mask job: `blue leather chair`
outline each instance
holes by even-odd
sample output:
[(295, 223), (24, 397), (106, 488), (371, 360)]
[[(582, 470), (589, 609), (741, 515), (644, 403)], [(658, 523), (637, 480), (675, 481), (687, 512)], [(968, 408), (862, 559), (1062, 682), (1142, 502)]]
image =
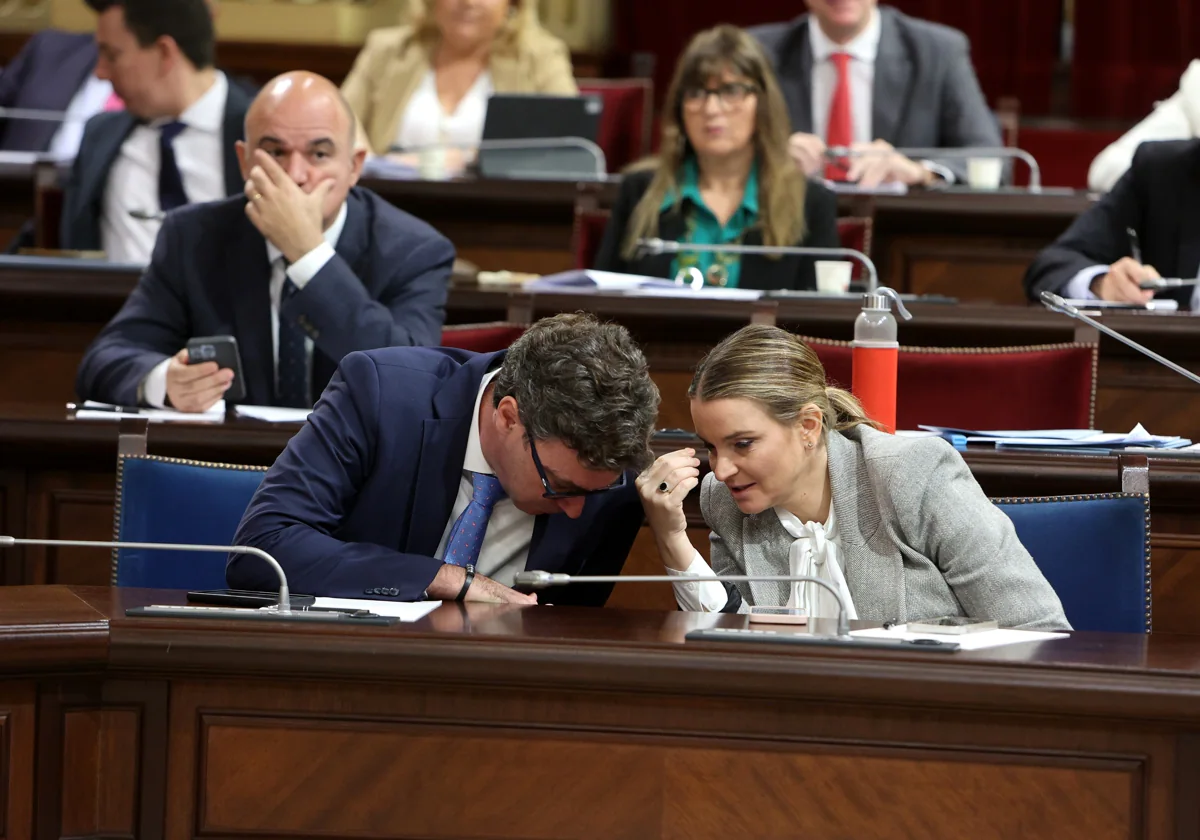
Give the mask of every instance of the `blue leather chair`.
[(1013, 522), (1018, 536), (1061, 599), (1066, 616), (1076, 630), (1107, 632), (1150, 632), (1152, 615), (1150, 565), (1150, 512), (1148, 495), (1129, 492), (1088, 495), (993, 499)]
[[(206, 545), (230, 545), (246, 507), (266, 472), (266, 467), (228, 465), (138, 454), (118, 455), (114, 534), (115, 541), (184, 543)], [(225, 589), (226, 554), (213, 552), (179, 552), (137, 549), (117, 549), (113, 551), (112, 579), (113, 585), (173, 589)]]

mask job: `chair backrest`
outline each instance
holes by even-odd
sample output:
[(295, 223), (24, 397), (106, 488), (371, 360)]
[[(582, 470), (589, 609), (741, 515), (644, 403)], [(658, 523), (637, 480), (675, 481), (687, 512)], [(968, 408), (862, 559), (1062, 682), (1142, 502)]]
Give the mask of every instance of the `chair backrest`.
[(506, 349), (527, 330), (527, 325), (507, 322), (491, 322), (471, 324), (447, 325), (442, 328), (441, 346), (468, 350), (476, 352), (493, 352)]
[(609, 172), (618, 172), (626, 166), (649, 154), (653, 113), (653, 82), (646, 78), (625, 78), (621, 79), (578, 79), (577, 85), (581, 95), (599, 95), (603, 102), (603, 110), (597, 134), (597, 143), (605, 154)]
[[(122, 454), (118, 456), (113, 540), (120, 541), (231, 545), (239, 523), (267, 468), (210, 463), (154, 456)], [(173, 589), (212, 589), (225, 587), (226, 555), (213, 552), (179, 552), (137, 549), (117, 549), (113, 551), (112, 579), (113, 585)]]
[(589, 269), (593, 267), (596, 255), (599, 250), (611, 213), (607, 210), (594, 209), (586, 202), (576, 201), (572, 237), (572, 247), (576, 269)]
[[(837, 218), (837, 226), (839, 241), (842, 247), (857, 250), (870, 257), (873, 226), (873, 218), (866, 216), (845, 216)], [(856, 282), (864, 281), (865, 267), (858, 262), (854, 262), (852, 272), (852, 280)]]
[[(1098, 346), (1093, 344), (1067, 343), (993, 348), (947, 348), (901, 347), (898, 360), (897, 429), (915, 429), (922, 424), (971, 429), (1002, 430), (1088, 428), (1093, 427)], [(852, 381), (852, 350), (849, 342), (804, 337), (825, 367), (827, 382), (849, 389)]]
[(1018, 536), (1062, 601), (1066, 616), (1076, 630), (1099, 632), (1149, 632), (1152, 628), (1149, 497), (1144, 494), (1112, 493), (1093, 495), (994, 499), (995, 504), (1012, 520)]

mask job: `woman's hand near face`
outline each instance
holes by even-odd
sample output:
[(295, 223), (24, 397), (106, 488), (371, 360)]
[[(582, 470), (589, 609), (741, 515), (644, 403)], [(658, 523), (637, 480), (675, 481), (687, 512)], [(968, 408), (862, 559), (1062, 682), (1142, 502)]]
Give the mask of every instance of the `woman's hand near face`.
[(686, 519), (683, 509), (683, 503), (688, 493), (698, 485), (700, 461), (695, 457), (695, 450), (689, 448), (674, 451), (660, 457), (635, 480), (650, 525), (657, 535), (664, 536), (686, 530)]

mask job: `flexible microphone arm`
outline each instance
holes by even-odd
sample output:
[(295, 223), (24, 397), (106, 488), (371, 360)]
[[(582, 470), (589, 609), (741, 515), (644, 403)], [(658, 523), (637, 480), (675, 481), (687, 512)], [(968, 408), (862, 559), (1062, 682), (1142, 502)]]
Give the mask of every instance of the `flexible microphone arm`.
[(675, 576), (663, 575), (589, 576), (573, 575), (540, 571), (524, 571), (516, 574), (513, 586), (537, 589), (560, 585), (597, 583), (690, 582), (800, 582), (817, 584), (831, 593), (838, 605), (837, 637), (850, 637), (850, 627), (844, 603), (836, 588), (826, 581), (817, 577), (793, 575), (765, 576), (731, 575), (726, 576), (706, 575), (687, 575)]
[(637, 248), (649, 255), (688, 253), (720, 253), (778, 255), (833, 256), (848, 257), (862, 265), (868, 274), (867, 291), (872, 293), (878, 286), (878, 274), (875, 264), (867, 255), (858, 250), (846, 248), (828, 248), (797, 246), (765, 246), (734, 244), (723, 244), (719, 245), (687, 243), (657, 238), (645, 238), (638, 240)]
[(899, 147), (892, 149), (876, 149), (872, 148), (857, 150), (842, 146), (829, 148), (826, 153), (826, 157), (833, 158), (857, 157), (895, 152), (909, 158), (934, 159), (938, 158), (961, 159), (992, 157), (1021, 160), (1027, 164), (1030, 170), (1029, 192), (1041, 192), (1042, 186), (1040, 166), (1032, 155), (1023, 149), (1012, 147), (970, 147), (948, 148), (916, 147)]
[(24, 539), (0, 535), (0, 548), (23, 545), (104, 548), (130, 548), (175, 551), (191, 551), (215, 553), (229, 553), (251, 555), (264, 560), (272, 567), (279, 579), (279, 593), (278, 614), (291, 614), (290, 594), (285, 572), (275, 558), (261, 549), (245, 546), (224, 546), (114, 541), (99, 541)]
[(1060, 296), (1044, 290), (1039, 297), (1045, 306), (1053, 311), (1059, 312), (1095, 328), (1197, 384), (1200, 384), (1200, 376), (1173, 362), (1081, 312), (1074, 306), (1068, 303)]

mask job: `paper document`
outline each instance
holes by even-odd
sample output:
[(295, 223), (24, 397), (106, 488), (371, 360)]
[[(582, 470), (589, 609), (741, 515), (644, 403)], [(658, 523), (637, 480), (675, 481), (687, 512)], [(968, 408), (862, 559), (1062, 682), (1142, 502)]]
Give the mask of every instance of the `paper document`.
[(953, 443), (956, 438), (965, 440), (966, 444), (993, 444), (998, 448), (1117, 448), (1129, 446), (1149, 447), (1159, 449), (1174, 449), (1191, 445), (1191, 440), (1177, 436), (1162, 436), (1149, 434), (1141, 424), (1137, 424), (1128, 434), (1071, 429), (1061, 430), (977, 431), (922, 425), (922, 429), (939, 433)]
[(909, 640), (928, 639), (959, 644), (961, 650), (978, 650), (1029, 642), (1036, 642), (1064, 638), (1068, 637), (1068, 633), (1000, 629), (958, 634), (909, 633), (906, 625), (899, 625), (888, 629), (879, 628), (851, 631), (851, 636), (855, 637), (877, 639), (896, 639)]
[(695, 298), (749, 300), (761, 298), (762, 290), (706, 286), (696, 289), (662, 278), (593, 270), (575, 270), (541, 277), (526, 284), (524, 289), (534, 291), (549, 291), (618, 292), (632, 296), (662, 296)]
[(189, 413), (166, 409), (142, 408), (135, 409), (118, 407), (93, 401), (86, 401), (75, 411), (75, 420), (102, 420), (117, 421), (124, 417), (144, 417), (150, 422), (187, 422), (216, 423), (223, 422), (225, 417), (225, 404), (223, 400), (204, 413)]
[(326, 609), (359, 610), (367, 610), (377, 615), (394, 616), (405, 622), (417, 621), (442, 605), (442, 601), (399, 602), (395, 601), (317, 597), (311, 606)]
[(305, 408), (289, 408), (269, 406), (239, 405), (233, 410), (236, 416), (249, 418), (271, 423), (305, 423), (312, 410)]

